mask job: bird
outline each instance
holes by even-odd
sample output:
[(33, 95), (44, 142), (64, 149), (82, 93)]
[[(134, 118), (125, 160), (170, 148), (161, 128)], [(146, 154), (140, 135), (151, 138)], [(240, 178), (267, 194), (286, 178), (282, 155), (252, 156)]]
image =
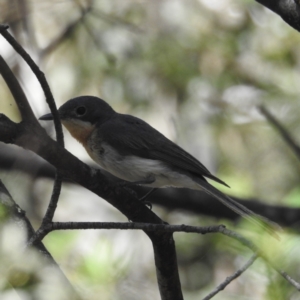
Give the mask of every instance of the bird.
[[(212, 174), (201, 162), (175, 143), (170, 140), (143, 120), (131, 115), (118, 113), (105, 101), (94, 96), (80, 96), (69, 100), (61, 106), (58, 111), (61, 122), (75, 139), (81, 143), (91, 158), (103, 169), (115, 176), (131, 184), (137, 184), (155, 188), (173, 187), (180, 188), (186, 188), (204, 191), (238, 214), (251, 222), (264, 228), (271, 234), (276, 236), (276, 232), (280, 227), (275, 223), (262, 216), (255, 213), (221, 192), (206, 180), (209, 179), (228, 187), (226, 183)], [(54, 119), (50, 113), (40, 117), (39, 120), (49, 121)]]

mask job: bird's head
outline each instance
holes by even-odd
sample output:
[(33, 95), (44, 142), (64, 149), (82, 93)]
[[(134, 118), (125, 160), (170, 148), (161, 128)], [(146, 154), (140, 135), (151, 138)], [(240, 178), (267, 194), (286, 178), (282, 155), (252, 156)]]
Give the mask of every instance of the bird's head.
[[(111, 106), (101, 99), (93, 96), (82, 96), (71, 99), (61, 106), (58, 110), (59, 115), (62, 123), (77, 140), (84, 144), (87, 138), (95, 128), (96, 124), (100, 124), (111, 118), (115, 113)], [(50, 113), (39, 118), (39, 120), (43, 120), (46, 121), (53, 120), (53, 115)]]
[[(58, 109), (59, 116), (62, 122), (67, 121), (74, 121), (78, 120), (80, 122), (87, 122), (93, 124), (109, 119), (115, 112), (114, 111), (109, 104), (108, 104), (103, 100), (97, 97), (91, 96), (81, 96), (69, 100)], [(51, 113), (39, 117), (39, 120), (43, 120), (47, 121), (49, 120), (53, 120), (53, 117)]]

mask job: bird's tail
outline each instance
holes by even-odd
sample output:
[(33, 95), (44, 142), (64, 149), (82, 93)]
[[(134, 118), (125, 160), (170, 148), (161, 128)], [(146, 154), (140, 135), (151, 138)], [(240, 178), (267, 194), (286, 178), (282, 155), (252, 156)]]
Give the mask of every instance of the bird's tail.
[(200, 187), (204, 191), (217, 199), (222, 203), (235, 212), (248, 220), (254, 224), (259, 226), (266, 230), (266, 231), (277, 239), (279, 239), (277, 232), (281, 230), (281, 227), (277, 223), (273, 222), (266, 218), (255, 213), (241, 204), (235, 201), (228, 196), (219, 191), (218, 189), (211, 185), (207, 182), (199, 179), (194, 179)]

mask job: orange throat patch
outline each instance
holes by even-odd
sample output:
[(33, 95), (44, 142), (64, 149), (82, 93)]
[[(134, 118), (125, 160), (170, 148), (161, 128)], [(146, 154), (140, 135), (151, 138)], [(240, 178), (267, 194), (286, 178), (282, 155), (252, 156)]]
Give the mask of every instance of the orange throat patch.
[(88, 139), (92, 133), (95, 128), (95, 126), (88, 122), (84, 122), (79, 120), (62, 120), (62, 123), (67, 129), (73, 137), (77, 140), (86, 148)]

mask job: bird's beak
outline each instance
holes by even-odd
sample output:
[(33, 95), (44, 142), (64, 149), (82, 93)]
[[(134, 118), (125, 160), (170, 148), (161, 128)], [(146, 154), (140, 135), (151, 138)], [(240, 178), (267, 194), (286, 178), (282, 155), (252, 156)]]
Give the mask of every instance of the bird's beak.
[(49, 114), (46, 114), (40, 117), (39, 120), (45, 120), (46, 121), (53, 120), (53, 117), (51, 113), (47, 113)]

